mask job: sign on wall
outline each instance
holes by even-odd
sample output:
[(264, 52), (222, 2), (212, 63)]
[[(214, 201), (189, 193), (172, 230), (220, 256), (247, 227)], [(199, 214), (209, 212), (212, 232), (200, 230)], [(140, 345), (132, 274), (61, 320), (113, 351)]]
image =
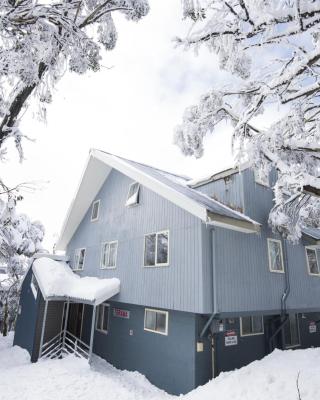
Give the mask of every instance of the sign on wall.
[(234, 330), (230, 330), (225, 333), (225, 346), (233, 346), (238, 344), (238, 338), (237, 334)]
[(130, 318), (130, 311), (117, 308), (113, 308), (113, 313), (114, 317), (116, 317), (128, 319)]
[(317, 331), (317, 326), (315, 322), (313, 321), (312, 320), (309, 324), (309, 333), (316, 333)]

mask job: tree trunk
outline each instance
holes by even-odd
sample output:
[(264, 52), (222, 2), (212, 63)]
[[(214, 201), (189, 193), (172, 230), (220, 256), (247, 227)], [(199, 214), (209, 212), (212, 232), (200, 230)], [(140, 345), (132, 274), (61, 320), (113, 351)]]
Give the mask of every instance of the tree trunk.
[(3, 330), (2, 332), (3, 336), (7, 336), (8, 332), (8, 305), (7, 300), (4, 305), (3, 322)]

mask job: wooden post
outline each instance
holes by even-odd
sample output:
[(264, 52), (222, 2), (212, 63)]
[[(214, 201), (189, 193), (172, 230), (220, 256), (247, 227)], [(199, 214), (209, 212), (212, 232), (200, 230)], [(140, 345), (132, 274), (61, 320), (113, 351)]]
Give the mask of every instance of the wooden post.
[(90, 339), (89, 356), (89, 365), (92, 361), (92, 353), (93, 347), (94, 329), (95, 323), (96, 309), (96, 305), (94, 305), (93, 308), (92, 317), (91, 330)]
[(39, 356), (38, 358), (41, 358), (42, 353), (42, 349), (44, 337), (45, 325), (47, 313), (48, 304), (48, 300), (45, 300), (45, 306), (43, 319), (42, 323), (42, 327), (40, 343)]
[(64, 350), (65, 345), (65, 341), (67, 329), (67, 325), (68, 321), (69, 310), (70, 300), (68, 299), (66, 308), (65, 313), (65, 318), (63, 330), (63, 337), (62, 350)]

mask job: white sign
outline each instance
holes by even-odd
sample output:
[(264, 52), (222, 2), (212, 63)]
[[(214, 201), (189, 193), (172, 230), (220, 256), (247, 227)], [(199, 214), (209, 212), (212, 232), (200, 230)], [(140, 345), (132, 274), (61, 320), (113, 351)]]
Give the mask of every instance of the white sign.
[(313, 322), (314, 323), (310, 323), (309, 326), (309, 333), (316, 333), (317, 331), (317, 325)]
[(238, 336), (225, 336), (225, 346), (233, 346), (238, 344)]

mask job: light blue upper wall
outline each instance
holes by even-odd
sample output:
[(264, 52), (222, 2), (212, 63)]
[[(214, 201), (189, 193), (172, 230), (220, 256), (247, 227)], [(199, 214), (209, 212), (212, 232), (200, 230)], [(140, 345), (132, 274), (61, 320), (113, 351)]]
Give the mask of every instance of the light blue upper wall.
[(197, 187), (195, 189), (219, 201), (233, 209), (244, 212), (243, 211), (244, 206), (243, 201), (243, 185), (242, 181), (243, 177), (241, 172), (241, 174), (233, 174), (226, 177)]
[[(285, 277), (283, 273), (270, 272), (269, 265), (267, 238), (281, 239), (279, 235), (273, 233), (268, 224), (268, 216), (273, 204), (273, 193), (271, 188), (255, 183), (253, 171), (248, 169), (243, 172), (243, 186), (245, 214), (262, 224), (260, 234), (245, 234), (215, 227), (213, 253), (215, 258), (217, 291), (216, 298), (217, 308), (220, 313), (267, 312), (279, 312), (281, 308), (281, 298), (285, 289)], [(300, 241), (296, 246), (282, 240), (283, 248), (287, 246), (287, 256), (291, 290), (286, 305), (289, 310), (311, 311), (320, 309), (320, 277), (308, 275), (305, 246), (309, 242), (305, 239)], [(274, 185), (275, 177), (275, 172), (271, 172), (270, 177), (270, 186)]]
[[(113, 300), (129, 303), (176, 310), (204, 313), (211, 313), (211, 284), (207, 277), (210, 273), (210, 265), (207, 258), (203, 269), (202, 239), (203, 227), (201, 221), (197, 218), (146, 188), (141, 186), (139, 205), (127, 208), (125, 204), (131, 179), (114, 170), (110, 174), (96, 198), (101, 200), (99, 220), (95, 222), (90, 221), (91, 211), (90, 207), (68, 246), (67, 253), (73, 260), (75, 248), (86, 247), (84, 270), (81, 275), (97, 276), (103, 278), (119, 277), (121, 284), (120, 294), (116, 296)], [(169, 267), (143, 267), (144, 235), (149, 233), (169, 229)], [(118, 240), (117, 268), (109, 270), (100, 270), (101, 244), (106, 241)]]

